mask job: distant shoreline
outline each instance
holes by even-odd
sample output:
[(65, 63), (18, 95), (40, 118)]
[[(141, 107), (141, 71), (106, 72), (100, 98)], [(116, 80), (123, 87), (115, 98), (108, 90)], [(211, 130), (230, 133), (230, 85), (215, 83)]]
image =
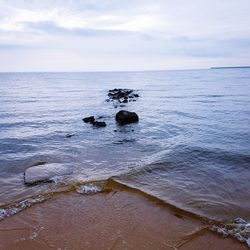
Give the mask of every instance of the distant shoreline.
[(224, 67), (212, 67), (209, 69), (239, 69), (250, 68), (250, 66), (230, 66), (232, 67), (228, 66), (229, 67), (226, 66)]

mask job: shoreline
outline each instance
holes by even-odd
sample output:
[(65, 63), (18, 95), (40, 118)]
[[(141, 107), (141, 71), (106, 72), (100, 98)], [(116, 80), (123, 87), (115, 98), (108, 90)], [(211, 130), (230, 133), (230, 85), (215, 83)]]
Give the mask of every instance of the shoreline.
[(0, 248), (5, 249), (92, 249), (188, 249), (233, 249), (237, 250), (248, 249), (246, 245), (230, 238), (224, 238), (218, 234), (210, 231), (207, 226), (198, 219), (174, 209), (167, 207), (156, 200), (151, 199), (141, 193), (119, 185), (112, 185), (105, 187), (107, 191), (90, 195), (85, 195), (74, 192), (68, 192), (55, 195), (50, 199), (40, 204), (36, 204), (13, 216), (7, 218), (0, 222)]

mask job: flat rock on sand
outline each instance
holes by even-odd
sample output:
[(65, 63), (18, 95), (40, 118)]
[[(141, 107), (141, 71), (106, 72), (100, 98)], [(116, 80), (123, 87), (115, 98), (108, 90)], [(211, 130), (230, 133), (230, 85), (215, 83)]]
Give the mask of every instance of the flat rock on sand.
[(53, 182), (53, 178), (72, 173), (72, 166), (68, 164), (52, 163), (48, 164), (46, 164), (37, 166), (33, 166), (27, 169), (24, 174), (24, 183), (28, 185), (32, 185), (43, 182)]

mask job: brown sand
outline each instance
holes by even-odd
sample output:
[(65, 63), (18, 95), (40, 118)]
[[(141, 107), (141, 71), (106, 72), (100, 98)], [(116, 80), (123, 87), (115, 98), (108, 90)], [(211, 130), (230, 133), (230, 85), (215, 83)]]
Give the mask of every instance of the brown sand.
[(90, 249), (98, 250), (107, 249), (150, 249), (154, 250), (159, 249), (170, 249), (193, 250), (197, 249), (216, 250), (234, 250), (247, 249), (246, 245), (229, 238), (225, 239), (218, 235), (209, 231), (200, 221), (187, 215), (166, 207), (153, 200), (151, 200), (137, 192), (133, 192), (125, 188), (119, 188), (117, 187), (110, 192), (97, 194), (89, 196), (78, 194), (73, 192), (64, 194), (57, 195), (52, 199), (42, 204), (35, 205), (12, 217), (10, 217), (0, 222), (0, 249), (13, 249)]

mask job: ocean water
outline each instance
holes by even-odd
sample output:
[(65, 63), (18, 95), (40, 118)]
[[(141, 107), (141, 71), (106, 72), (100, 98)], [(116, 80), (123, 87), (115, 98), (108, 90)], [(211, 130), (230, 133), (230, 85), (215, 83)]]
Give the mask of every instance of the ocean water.
[[(37, 201), (41, 202), (45, 199), (43, 195), (68, 185), (106, 180), (111, 178), (130, 187), (136, 188), (178, 208), (206, 218), (225, 222), (240, 218), (245, 221), (250, 220), (250, 69), (213, 69), (203, 70), (136, 72), (82, 73), (0, 73), (0, 216), (11, 215), (16, 212), (5, 208), (10, 208), (10, 204), (19, 211)], [(30, 186), (24, 185), (24, 171), (39, 161), (50, 163), (65, 164), (71, 169), (70, 173), (54, 177), (54, 183), (46, 183)], [(115, 88), (131, 88), (141, 95), (136, 102), (131, 102), (122, 107), (106, 102), (108, 90)], [(133, 111), (139, 115), (139, 123), (120, 127), (115, 121), (115, 114), (122, 109)], [(82, 118), (91, 115), (104, 117), (100, 120), (107, 122), (107, 127), (97, 129), (88, 124), (83, 123)], [(96, 192), (99, 188), (83, 186), (81, 192)]]

